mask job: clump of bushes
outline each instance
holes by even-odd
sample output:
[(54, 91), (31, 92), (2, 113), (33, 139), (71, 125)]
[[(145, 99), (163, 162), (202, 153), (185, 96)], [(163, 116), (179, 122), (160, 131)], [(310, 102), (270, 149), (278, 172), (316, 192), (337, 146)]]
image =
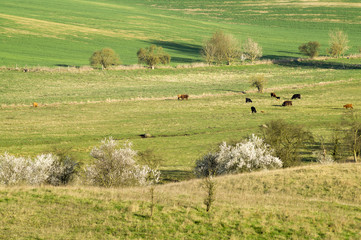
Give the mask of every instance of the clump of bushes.
[(302, 44), (298, 48), (300, 52), (310, 57), (311, 58), (317, 57), (319, 54), (320, 46), (319, 42), (315, 41), (310, 41), (310, 42)]
[(145, 185), (159, 181), (160, 173), (158, 170), (151, 169), (148, 165), (138, 165), (136, 161), (137, 152), (133, 150), (130, 142), (125, 143), (123, 147), (120, 147), (118, 142), (111, 137), (103, 140), (100, 147), (94, 147), (90, 154), (95, 160), (94, 164), (86, 168), (86, 174), (88, 183), (99, 186), (106, 187), (132, 186), (137, 185)]
[(156, 65), (160, 64), (169, 64), (171, 60), (171, 56), (168, 53), (164, 52), (163, 48), (159, 46), (153, 44), (146, 48), (140, 48), (137, 53), (138, 61), (139, 63), (143, 63), (148, 65), (151, 69), (154, 69)]
[(216, 175), (221, 175), (225, 174), (246, 172), (263, 169), (270, 169), (279, 168), (283, 166), (281, 159), (273, 155), (273, 151), (268, 144), (265, 143), (262, 138), (257, 137), (256, 135), (253, 135), (245, 141), (238, 143), (234, 146), (228, 145), (224, 142), (219, 146), (219, 152), (208, 153), (196, 162), (195, 172), (198, 177)]
[(0, 184), (4, 185), (27, 184), (33, 185), (48, 184), (57, 186), (62, 184), (66, 184), (69, 182), (76, 171), (75, 167), (78, 164), (70, 159), (62, 160), (59, 157), (52, 154), (42, 154), (35, 157), (34, 159), (21, 157), (16, 157), (7, 153), (3, 155), (0, 155)]
[(270, 145), (274, 150), (275, 156), (283, 160), (283, 167), (288, 167), (298, 165), (300, 162), (300, 151), (309, 144), (314, 142), (313, 136), (311, 132), (301, 125), (294, 124), (285, 122), (285, 121), (280, 119), (270, 121), (260, 127), (260, 130), (266, 143)]

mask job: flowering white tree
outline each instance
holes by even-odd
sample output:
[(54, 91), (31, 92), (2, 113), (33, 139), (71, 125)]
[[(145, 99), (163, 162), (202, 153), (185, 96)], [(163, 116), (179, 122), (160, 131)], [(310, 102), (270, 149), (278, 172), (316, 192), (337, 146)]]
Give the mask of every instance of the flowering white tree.
[(63, 164), (60, 162), (58, 157), (52, 154), (42, 154), (35, 157), (34, 159), (21, 157), (16, 157), (7, 153), (3, 154), (5, 155), (0, 155), (0, 184), (5, 185), (13, 185), (23, 183), (33, 185), (47, 184), (56, 185), (60, 185), (62, 182), (62, 178), (66, 175), (70, 175), (74, 173), (74, 171), (68, 171), (75, 166), (74, 165), (70, 166), (69, 164), (70, 162)]
[(251, 60), (251, 62), (254, 62), (255, 59), (263, 57), (262, 56), (262, 48), (258, 43), (254, 41), (250, 38), (248, 38), (245, 42), (243, 46), (243, 51), (246, 57), (247, 58)]
[(137, 156), (137, 152), (132, 149), (132, 144), (129, 142), (124, 144), (123, 148), (119, 147), (119, 143), (111, 137), (108, 139), (104, 139), (101, 143), (101, 147), (94, 147), (90, 155), (97, 160), (90, 166), (86, 170), (87, 176), (87, 180), (92, 184), (107, 187), (111, 187), (135, 185), (147, 185), (151, 181), (159, 181), (160, 172), (152, 169), (148, 165), (141, 166), (136, 163), (135, 158)]
[(264, 143), (263, 139), (256, 136), (257, 135), (252, 135), (249, 139), (239, 143), (235, 146), (227, 145), (224, 141), (219, 147), (219, 151), (215, 153), (209, 153), (199, 160), (197, 161), (195, 171), (198, 176), (219, 175), (231, 173), (235, 173), (263, 169), (270, 169), (282, 167), (282, 161), (278, 158), (273, 156), (273, 151), (268, 145)]

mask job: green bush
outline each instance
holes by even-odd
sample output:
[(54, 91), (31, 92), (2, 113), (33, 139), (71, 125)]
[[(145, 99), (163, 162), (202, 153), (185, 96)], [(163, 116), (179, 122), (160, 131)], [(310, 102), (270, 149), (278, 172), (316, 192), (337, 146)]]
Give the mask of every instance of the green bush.
[(305, 43), (299, 46), (299, 48), (298, 48), (300, 52), (310, 57), (311, 58), (317, 57), (319, 54), (320, 46), (319, 42), (315, 41), (311, 41), (307, 43)]
[(113, 65), (118, 65), (121, 63), (118, 57), (114, 51), (113, 49), (107, 48), (103, 48), (103, 49), (96, 51), (93, 53), (89, 60), (90, 61), (90, 65), (94, 67), (98, 67), (101, 66), (102, 68), (103, 69)]
[(306, 147), (308, 143), (313, 143), (313, 137), (312, 133), (304, 128), (303, 126), (285, 122), (285, 121), (280, 119), (278, 120), (273, 120), (261, 126), (260, 130), (266, 143), (269, 144), (274, 151), (275, 155), (283, 161), (283, 167), (288, 167), (292, 166), (299, 165), (300, 161), (300, 152), (302, 148)]

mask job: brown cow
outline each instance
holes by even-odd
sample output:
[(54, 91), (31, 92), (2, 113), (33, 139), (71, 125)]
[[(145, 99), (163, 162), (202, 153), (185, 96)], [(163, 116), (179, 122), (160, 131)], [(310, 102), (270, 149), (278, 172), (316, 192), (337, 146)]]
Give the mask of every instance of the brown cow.
[(283, 106), (292, 106), (292, 101), (284, 101), (282, 105)]
[(185, 94), (178, 94), (178, 101), (179, 99), (184, 100), (184, 99), (188, 100), (189, 95)]
[(347, 104), (343, 106), (344, 108), (349, 109), (347, 108), (353, 109), (353, 105), (351, 104)]
[(273, 92), (271, 93), (271, 97), (273, 97), (277, 98), (276, 94)]
[(34, 102), (33, 103), (33, 107), (38, 107), (38, 103)]

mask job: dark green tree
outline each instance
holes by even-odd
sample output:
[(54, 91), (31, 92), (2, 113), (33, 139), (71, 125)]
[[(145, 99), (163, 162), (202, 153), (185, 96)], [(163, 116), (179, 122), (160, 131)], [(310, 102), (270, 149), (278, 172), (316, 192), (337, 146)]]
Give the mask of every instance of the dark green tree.
[(320, 46), (319, 42), (315, 41), (311, 41), (307, 43), (305, 43), (299, 46), (299, 48), (298, 48), (300, 52), (310, 57), (311, 58), (317, 57), (319, 53), (320, 47)]

